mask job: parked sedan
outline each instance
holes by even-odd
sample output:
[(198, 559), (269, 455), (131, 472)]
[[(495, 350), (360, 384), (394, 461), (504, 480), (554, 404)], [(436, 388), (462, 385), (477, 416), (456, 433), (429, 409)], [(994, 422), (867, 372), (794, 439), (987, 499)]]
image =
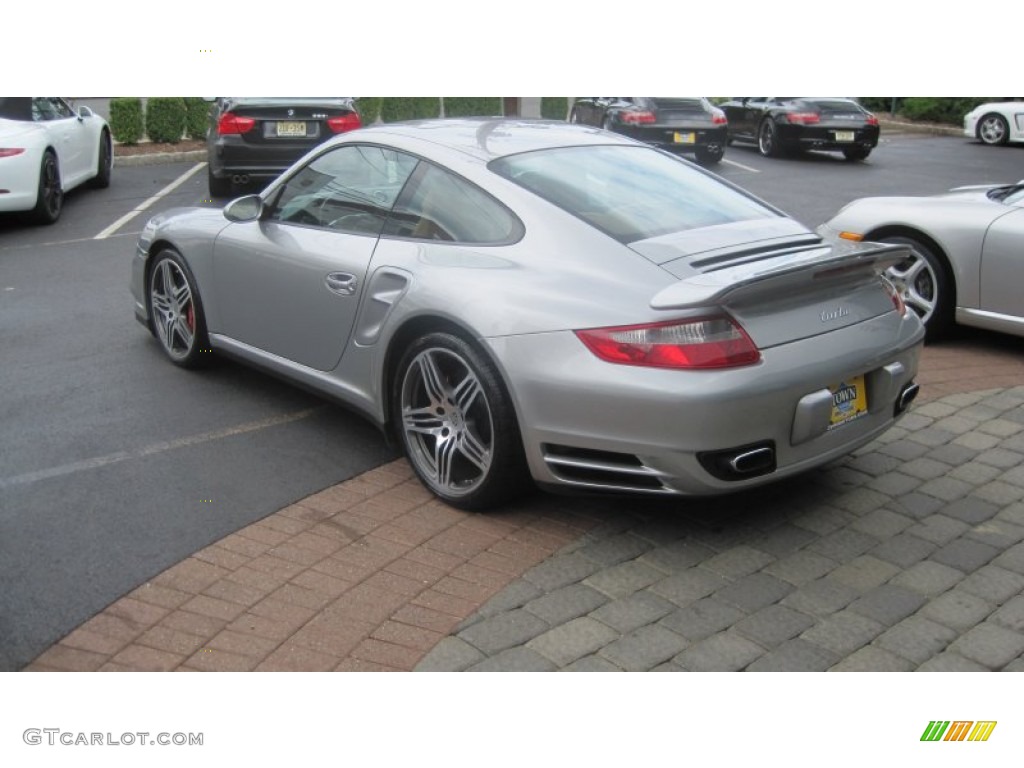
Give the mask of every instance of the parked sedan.
[(840, 151), (848, 161), (865, 160), (878, 143), (880, 130), (877, 118), (851, 99), (836, 98), (786, 97), (744, 97), (730, 100), (720, 106), (727, 116), (729, 141), (755, 142), (763, 156), (774, 157), (809, 150)]
[(362, 413), (401, 443), (417, 475), (439, 499), (476, 510), (505, 501), (534, 481), (554, 488), (676, 496), (729, 492), (788, 477), (844, 455), (888, 430), (912, 400), (924, 329), (880, 271), (909, 257), (902, 246), (844, 243), (834, 248), (784, 214), (683, 159), (615, 134), (553, 121), (459, 119), (376, 126), (336, 137), (263, 190), (218, 209), (181, 209), (159, 214), (144, 226), (133, 262), (135, 312), (173, 364), (199, 366), (213, 349), (327, 394)]
[(1024, 142), (1024, 101), (1011, 101), (980, 104), (964, 116), (964, 135), (989, 145), (1004, 145), (1010, 142)]
[(1020, 288), (1024, 264), (1024, 183), (962, 187), (940, 195), (928, 197), (889, 197), (867, 198), (851, 202), (818, 230), (831, 241), (873, 241), (895, 243), (911, 248), (911, 257), (889, 268), (889, 277), (898, 287), (905, 303), (921, 317), (931, 338), (939, 337), (955, 323), (1024, 336), (1024, 300)]
[(45, 224), (57, 222), (63, 208), (65, 192), (86, 183), (102, 188), (110, 185), (113, 159), (111, 135), (106, 122), (87, 107), (76, 110), (61, 97), (0, 97), (0, 212), (26, 212), (33, 221)]
[(721, 160), (725, 150), (727, 134), (725, 114), (703, 97), (586, 97), (576, 99), (570, 113), (570, 122), (601, 127), (665, 149), (693, 153), (697, 161), (703, 164), (715, 164)]
[(314, 147), (337, 135), (360, 127), (362, 122), (351, 98), (286, 98), (222, 97), (215, 100), (211, 108), (207, 139), (209, 191), (212, 197), (229, 197), (236, 186), (256, 182), (266, 183), (276, 177)]

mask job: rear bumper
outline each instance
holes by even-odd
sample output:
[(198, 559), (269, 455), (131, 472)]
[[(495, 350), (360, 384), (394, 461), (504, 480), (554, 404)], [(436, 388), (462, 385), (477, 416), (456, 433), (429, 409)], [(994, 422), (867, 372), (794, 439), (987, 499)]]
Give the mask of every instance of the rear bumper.
[[(861, 128), (855, 128), (840, 126), (812, 126), (778, 125), (779, 140), (787, 146), (811, 150), (815, 149), (836, 151), (856, 147), (874, 148), (878, 144), (880, 130), (877, 126), (869, 126)], [(852, 138), (843, 138), (843, 134), (850, 134)]]
[(275, 145), (259, 144), (249, 144), (236, 135), (218, 137), (208, 145), (208, 160), (210, 173), (214, 178), (224, 179), (240, 175), (245, 175), (251, 178), (272, 179), (280, 175), (319, 143), (302, 142), (304, 143), (288, 142)]
[(695, 151), (702, 148), (714, 146), (720, 148), (726, 146), (727, 126), (712, 127), (702, 126), (673, 126), (653, 125), (651, 126), (626, 126), (616, 127), (615, 132), (658, 147), (675, 151)]

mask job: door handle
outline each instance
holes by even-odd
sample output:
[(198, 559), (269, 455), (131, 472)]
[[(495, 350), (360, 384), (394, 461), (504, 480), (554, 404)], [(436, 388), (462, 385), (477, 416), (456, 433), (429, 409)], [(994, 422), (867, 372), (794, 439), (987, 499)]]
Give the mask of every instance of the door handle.
[(355, 276), (347, 273), (337, 272), (329, 273), (325, 278), (325, 284), (328, 289), (337, 294), (346, 296), (351, 295), (355, 292), (358, 281)]

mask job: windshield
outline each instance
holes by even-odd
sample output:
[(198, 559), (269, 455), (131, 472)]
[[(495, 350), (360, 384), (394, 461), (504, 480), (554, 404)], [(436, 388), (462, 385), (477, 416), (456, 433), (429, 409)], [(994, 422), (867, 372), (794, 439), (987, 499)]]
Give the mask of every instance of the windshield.
[(491, 162), (490, 168), (585, 221), (623, 243), (629, 243), (679, 231), (754, 219), (772, 218), (780, 215), (765, 205), (686, 162), (651, 148), (618, 146), (588, 146), (543, 150), (510, 156)]

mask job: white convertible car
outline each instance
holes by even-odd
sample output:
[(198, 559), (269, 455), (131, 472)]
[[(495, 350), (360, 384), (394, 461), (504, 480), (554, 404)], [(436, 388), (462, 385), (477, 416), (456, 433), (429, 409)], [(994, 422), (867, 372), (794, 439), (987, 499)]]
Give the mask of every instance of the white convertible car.
[(66, 192), (87, 182), (96, 187), (109, 187), (113, 159), (111, 134), (106, 121), (84, 106), (76, 111), (64, 99), (55, 97), (0, 97), (0, 212), (27, 212), (32, 220), (47, 224), (55, 222), (60, 216)]
[(1009, 142), (1024, 142), (1024, 101), (1007, 101), (981, 104), (966, 115), (964, 119), (964, 136), (976, 139), (985, 144), (992, 145), (1003, 145)]

